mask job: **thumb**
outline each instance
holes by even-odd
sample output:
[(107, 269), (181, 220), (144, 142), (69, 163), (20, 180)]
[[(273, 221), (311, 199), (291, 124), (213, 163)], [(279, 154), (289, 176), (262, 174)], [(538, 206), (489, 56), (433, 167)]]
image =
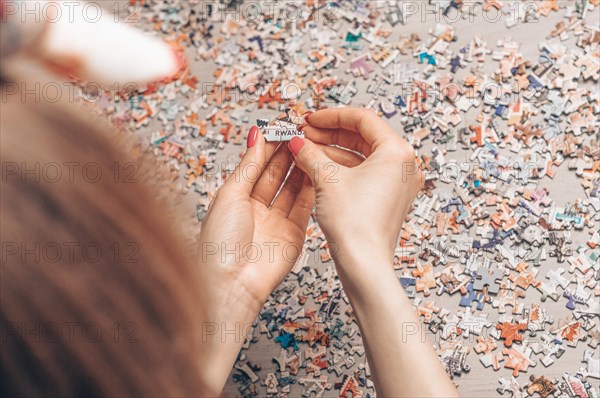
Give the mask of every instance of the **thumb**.
[(319, 175), (323, 176), (326, 169), (331, 167), (334, 162), (315, 144), (310, 140), (299, 137), (293, 137), (288, 145), (290, 150), (294, 156), (296, 165), (304, 172), (308, 175), (315, 187), (320, 183)]

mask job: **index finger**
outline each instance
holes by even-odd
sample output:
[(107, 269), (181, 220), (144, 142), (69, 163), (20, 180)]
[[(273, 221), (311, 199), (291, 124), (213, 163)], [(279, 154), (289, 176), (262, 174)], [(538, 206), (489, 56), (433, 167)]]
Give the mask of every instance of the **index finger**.
[(374, 148), (380, 145), (384, 142), (395, 137), (395, 133), (374, 111), (364, 108), (356, 108), (345, 107), (341, 108), (331, 108), (318, 111), (309, 116), (308, 124), (311, 126), (326, 129), (344, 129), (361, 134), (365, 141)]

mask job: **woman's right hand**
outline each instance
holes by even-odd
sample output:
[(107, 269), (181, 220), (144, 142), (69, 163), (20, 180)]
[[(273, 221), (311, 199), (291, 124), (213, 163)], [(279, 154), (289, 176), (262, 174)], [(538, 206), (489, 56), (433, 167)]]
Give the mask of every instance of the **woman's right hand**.
[[(423, 185), (423, 175), (416, 165), (415, 155), (410, 145), (373, 112), (363, 109), (339, 108), (323, 110), (310, 115), (304, 128), (306, 139), (294, 138), (289, 145), (297, 164), (311, 179), (316, 191), (317, 219), (330, 245), (340, 279), (351, 304), (360, 328), (377, 393), (383, 396), (437, 396), (454, 397), (458, 394), (426, 336), (426, 332), (396, 276), (392, 265), (393, 255), (401, 228), (414, 198)], [(366, 159), (346, 167), (328, 158), (325, 145), (340, 146), (361, 153)]]
[[(393, 255), (404, 220), (417, 193), (423, 186), (423, 174), (417, 166), (414, 151), (411, 146), (371, 110), (356, 108), (332, 108), (310, 114), (303, 129), (306, 139), (294, 138), (289, 145), (297, 164), (311, 179), (316, 190), (317, 219), (329, 243), (332, 254), (339, 267), (348, 262), (350, 256), (367, 253), (383, 255), (375, 258), (389, 265)], [(357, 166), (350, 168), (332, 161), (316, 143), (339, 146), (359, 153), (367, 159)]]

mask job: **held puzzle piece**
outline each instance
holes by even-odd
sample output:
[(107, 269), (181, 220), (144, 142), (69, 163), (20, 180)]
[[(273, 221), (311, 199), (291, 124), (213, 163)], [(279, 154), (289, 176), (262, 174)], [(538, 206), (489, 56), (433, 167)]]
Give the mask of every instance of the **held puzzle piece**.
[(263, 130), (263, 134), (267, 142), (284, 142), (289, 141), (294, 137), (304, 137), (304, 133), (301, 131), (301, 127), (305, 122), (304, 117), (296, 114), (293, 110), (290, 109), (286, 112), (285, 116), (277, 118), (272, 121), (269, 121), (265, 119), (257, 119), (257, 126)]

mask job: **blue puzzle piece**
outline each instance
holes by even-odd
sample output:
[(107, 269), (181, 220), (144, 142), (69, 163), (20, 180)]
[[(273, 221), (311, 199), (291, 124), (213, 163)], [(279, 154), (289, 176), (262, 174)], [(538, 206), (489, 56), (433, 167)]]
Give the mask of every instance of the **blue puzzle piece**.
[(471, 307), (471, 305), (473, 301), (477, 301), (477, 295), (474, 290), (473, 287), (473, 283), (472, 281), (467, 284), (467, 294), (461, 297), (461, 299), (459, 303), (460, 306), (465, 307)]
[(530, 83), (530, 85), (537, 89), (540, 88), (544, 87), (543, 86), (539, 81), (532, 76), (531, 75), (527, 77)]
[(452, 73), (456, 73), (456, 72), (461, 65), (460, 58), (459, 56), (455, 56), (450, 60), (451, 70)]
[(399, 95), (395, 97), (394, 101), (394, 105), (395, 105), (402, 108), (407, 106), (402, 96)]
[(507, 108), (507, 106), (505, 105), (500, 105), (496, 108), (495, 115), (498, 116), (502, 116), (502, 115)]
[(483, 242), (479, 240), (474, 240), (473, 243), (472, 247), (477, 250), (484, 249), (493, 249), (498, 245), (502, 244), (504, 240), (499, 237), (499, 231), (495, 230), (492, 237), (488, 239), (485, 243), (481, 243)]
[(401, 276), (399, 279), (402, 286), (405, 290), (411, 286), (415, 286), (416, 284), (416, 278), (413, 277)]
[(288, 376), (282, 377), (284, 376), (276, 378), (278, 379), (279, 384), (282, 388), (292, 384), (296, 384), (296, 380), (294, 377), (290, 376)]
[(576, 308), (575, 304), (584, 304), (587, 302), (582, 298), (573, 293), (564, 292), (562, 296), (568, 299), (566, 306), (569, 310), (573, 310)]
[(476, 305), (477, 310), (483, 310), (484, 308), (485, 303), (487, 302), (491, 303), (492, 300), (489, 298), (486, 299), (486, 297), (482, 292), (478, 292), (476, 295), (477, 307)]
[(355, 42), (360, 41), (358, 40), (362, 38), (362, 32), (359, 32), (358, 35), (356, 35), (350, 32), (348, 32), (345, 39), (346, 42)]
[(281, 334), (275, 338), (275, 342), (276, 342), (280, 343), (282, 348), (287, 348), (291, 346), (297, 351), (299, 349), (294, 335), (290, 333), (284, 333), (282, 334)]
[(437, 63), (433, 55), (428, 54), (427, 52), (422, 52), (424, 53), (420, 53), (419, 56), (420, 63), (422, 63), (426, 60), (428, 64), (433, 65), (437, 65)]
[(263, 41), (261, 36), (257, 35), (258, 36), (254, 36), (248, 39), (250, 40), (248, 41), (252, 42), (257, 41), (258, 44), (261, 51), (263, 51)]

